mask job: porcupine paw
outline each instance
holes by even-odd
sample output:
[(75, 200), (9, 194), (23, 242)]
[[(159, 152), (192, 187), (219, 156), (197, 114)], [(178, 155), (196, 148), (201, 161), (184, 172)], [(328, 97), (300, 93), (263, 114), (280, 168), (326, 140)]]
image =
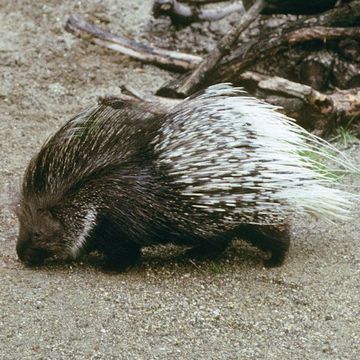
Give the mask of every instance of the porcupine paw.
[(290, 244), (290, 237), (289, 230), (287, 226), (282, 226), (278, 227), (267, 227), (262, 231), (264, 250), (270, 251), (271, 257), (263, 262), (266, 267), (277, 267), (281, 266), (284, 262), (287, 255)]
[(286, 257), (287, 251), (279, 250), (278, 249), (276, 250), (272, 249), (274, 250), (270, 250), (270, 252), (271, 254), (269, 259), (265, 260), (264, 261), (264, 265), (269, 268), (274, 267), (279, 267), (283, 264)]
[(281, 225), (266, 225), (262, 226), (256, 225), (245, 225), (240, 227), (239, 237), (243, 238), (261, 250), (271, 254), (270, 258), (264, 261), (264, 265), (267, 267), (276, 267), (282, 265), (286, 257), (290, 244), (290, 239), (289, 228), (285, 223)]

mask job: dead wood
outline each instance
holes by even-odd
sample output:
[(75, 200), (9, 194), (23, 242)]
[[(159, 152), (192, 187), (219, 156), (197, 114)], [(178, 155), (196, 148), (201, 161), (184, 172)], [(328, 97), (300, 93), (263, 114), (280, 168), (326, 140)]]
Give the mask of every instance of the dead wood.
[[(265, 6), (261, 14), (314, 14), (322, 12), (328, 10), (332, 8), (336, 5), (337, 0), (266, 0)], [(254, 3), (254, 0), (243, 0), (244, 7), (247, 9)]]
[[(310, 41), (317, 40), (324, 41), (339, 38), (352, 38), (359, 39), (360, 33), (360, 28), (342, 28), (320, 27), (313, 27), (311, 28), (300, 28), (284, 34), (280, 33), (274, 31), (273, 35), (268, 34), (268, 36), (262, 35), (258, 38), (253, 40), (249, 43), (244, 43), (230, 56), (226, 58), (216, 66), (215, 70), (212, 75), (212, 82), (226, 81), (237, 82), (238, 75), (262, 61), (268, 57), (273, 57), (279, 52), (287, 50), (289, 46)], [(157, 91), (157, 94), (163, 96), (180, 96), (182, 84), (187, 80), (184, 76), (178, 79), (167, 83)], [(327, 68), (323, 68), (320, 64), (315, 70), (310, 69), (309, 75), (309, 79), (312, 77), (314, 72), (321, 72), (313, 82), (308, 81), (317, 88), (322, 90), (327, 84), (323, 81), (328, 81)], [(342, 67), (345, 71), (349, 71), (349, 78), (346, 82), (351, 82), (355, 77), (359, 70), (358, 65), (350, 65), (347, 63), (346, 68)], [(302, 72), (307, 72), (306, 65), (315, 66), (304, 62)], [(333, 66), (333, 58), (327, 67)], [(322, 81), (317, 81), (320, 76)], [(209, 83), (201, 85), (208, 85)]]
[[(318, 91), (307, 85), (300, 84), (277, 76), (273, 77), (249, 71), (242, 74), (241, 77), (244, 82), (251, 82), (256, 84), (258, 96), (275, 105), (282, 107), (285, 113), (289, 116), (297, 118), (300, 124), (317, 130), (322, 133), (329, 132), (329, 128), (332, 123), (323, 119), (333, 119), (337, 124), (342, 123), (355, 118), (360, 120), (360, 87), (346, 90), (341, 90), (337, 89), (331, 93), (326, 94)], [(309, 117), (311, 120), (311, 125), (309, 122)]]
[(151, 46), (128, 39), (122, 36), (113, 34), (102, 29), (86, 21), (81, 16), (73, 15), (68, 18), (65, 27), (66, 30), (81, 38), (90, 42), (116, 51), (142, 61), (168, 67), (169, 68), (177, 70), (189, 70), (194, 68), (202, 59), (201, 57), (195, 55), (180, 53)]
[(178, 25), (188, 25), (194, 22), (213, 21), (219, 20), (233, 13), (244, 13), (244, 7), (242, 2), (237, 2), (215, 9), (203, 9), (200, 3), (185, 4), (175, 0), (154, 0), (152, 11), (154, 17), (157, 18), (161, 16), (168, 16), (173, 24)]
[[(272, 57), (281, 51), (285, 51), (296, 43), (318, 39), (316, 40), (326, 41), (328, 37), (334, 39), (348, 37), (353, 35), (358, 39), (359, 33), (359, 27), (346, 29), (341, 27), (357, 25), (360, 23), (360, 1), (353, 1), (352, 3), (337, 9), (332, 9), (324, 13), (320, 16), (309, 16), (293, 22), (285, 23), (280, 32), (277, 28), (269, 33), (260, 32), (258, 36), (249, 42), (241, 44), (220, 62), (221, 57), (217, 59), (217, 63), (213, 63), (207, 65), (212, 73), (211, 82), (230, 81), (236, 81), (237, 74), (240, 74), (268, 57)], [(190, 95), (192, 90), (193, 91), (209, 84), (206, 80), (206, 76), (201, 73), (199, 69), (197, 69), (187, 77), (184, 76), (179, 79), (166, 84), (158, 90), (157, 94), (162, 96), (179, 97)], [(311, 35), (305, 29), (318, 29)], [(207, 62), (213, 59), (213, 55), (209, 54)], [(213, 51), (216, 55), (217, 48)], [(359, 18), (359, 22), (355, 21)]]
[[(285, 25), (281, 33), (277, 31), (265, 34), (260, 33), (251, 43), (242, 44), (219, 64), (216, 77), (226, 80), (231, 79), (231, 75), (243, 71), (248, 67), (268, 56), (272, 56), (277, 52), (285, 50), (291, 45), (309, 40), (320, 40), (324, 41), (330, 38), (359, 37), (359, 27), (351, 28), (334, 28), (330, 26), (351, 26), (354, 22), (360, 25), (360, 1), (358, 0), (345, 7), (345, 9), (338, 9), (325, 13), (320, 17), (312, 17), (294, 22)], [(203, 59), (199, 56), (171, 51), (143, 44), (106, 31), (76, 15), (72, 15), (68, 19), (65, 26), (66, 30), (83, 39), (119, 52), (143, 61), (184, 71), (194, 69)], [(358, 53), (357, 42), (343, 51), (354, 58)], [(230, 50), (225, 46), (225, 51)]]
[(135, 98), (143, 102), (154, 103), (160, 105), (161, 110), (162, 109), (167, 109), (171, 108), (175, 106), (181, 102), (181, 100), (153, 95), (149, 94), (144, 94), (133, 88), (128, 84), (124, 84), (120, 86), (122, 94), (123, 94), (132, 98), (133, 99)]
[[(341, 28), (332, 28), (337, 27), (353, 26), (357, 18), (356, 26), (360, 24), (360, 1), (354, 1), (354, 2), (342, 8), (330, 10), (318, 17), (308, 17), (304, 19), (293, 22), (286, 23), (280, 33), (276, 30), (268, 34), (264, 34), (260, 33), (257, 39), (252, 40), (251, 44), (246, 43), (240, 46), (225, 60), (226, 66), (219, 66), (218, 77), (226, 80), (234, 74), (243, 72), (248, 68), (261, 61), (268, 56), (273, 56), (277, 53), (288, 49), (290, 45), (310, 40), (320, 40), (325, 41), (328, 39), (341, 38), (354, 36), (358, 39), (359, 35), (360, 27), (349, 28), (348, 30)], [(313, 35), (308, 34), (314, 30)]]
[(218, 3), (222, 3), (232, 1), (230, 0), (181, 0), (181, 2), (186, 3), (198, 5), (196, 4), (205, 4)]
[(158, 115), (163, 115), (169, 112), (170, 109), (179, 104), (183, 100), (177, 99), (173, 99), (161, 97), (149, 94), (144, 94), (126, 84), (120, 86), (121, 94), (116, 96), (112, 95), (106, 95), (98, 98), (98, 104), (103, 105), (110, 106), (116, 109), (122, 108), (126, 106), (130, 106), (134, 105), (141, 106), (145, 112), (149, 112)]
[(335, 28), (320, 26), (315, 27), (298, 29), (297, 31), (293, 31), (285, 36), (286, 38), (289, 44), (289, 45), (300, 42), (315, 40), (322, 40), (327, 41), (333, 39), (341, 38), (345, 38), (360, 39), (360, 27), (348, 28)]
[[(200, 88), (202, 84), (207, 82), (210, 73), (212, 73), (215, 67), (224, 56), (230, 52), (233, 45), (239, 37), (240, 33), (246, 29), (256, 18), (264, 6), (263, 0), (257, 0), (253, 6), (240, 18), (239, 23), (230, 30), (218, 43), (215, 49), (209, 53), (207, 57), (203, 60), (189, 76), (182, 79), (176, 84), (176, 87), (172, 87), (169, 95), (175, 96), (181, 98), (188, 96)], [(164, 92), (161, 93), (163, 96)]]
[[(140, 101), (149, 104), (157, 104), (160, 112), (177, 103), (160, 100), (161, 96), (172, 98), (182, 98), (212, 83), (230, 81), (248, 86), (250, 84), (251, 93), (269, 102), (283, 107), (286, 114), (299, 120), (300, 124), (308, 128), (326, 131), (335, 123), (360, 117), (360, 70), (359, 48), (360, 30), (360, 0), (352, 1), (345, 6), (327, 11), (319, 16), (307, 16), (297, 20), (284, 23), (282, 27), (266, 33), (260, 32), (248, 42), (240, 44), (234, 51), (234, 43), (240, 34), (263, 8), (263, 2), (258, 0), (252, 9), (242, 17), (239, 24), (235, 27), (219, 42), (217, 47), (204, 59), (198, 56), (179, 53), (142, 44), (107, 32), (77, 16), (70, 17), (67, 24), (67, 29), (82, 38), (144, 61), (164, 65), (177, 70), (194, 70), (191, 74), (186, 74), (159, 89), (157, 93), (160, 97), (139, 94), (131, 89), (124, 89), (124, 96), (131, 96), (125, 101)], [(299, 71), (303, 85), (279, 76), (270, 76), (247, 71), (255, 65), (286, 51), (291, 47), (308, 42), (324, 43), (334, 41), (337, 47), (335, 51), (327, 49), (326, 55), (318, 51), (306, 56), (300, 48), (299, 59), (303, 55)], [(332, 87), (327, 81), (331, 78), (329, 70), (334, 71), (335, 66), (348, 86), (354, 89), (320, 91)], [(113, 101), (111, 98), (103, 101)]]

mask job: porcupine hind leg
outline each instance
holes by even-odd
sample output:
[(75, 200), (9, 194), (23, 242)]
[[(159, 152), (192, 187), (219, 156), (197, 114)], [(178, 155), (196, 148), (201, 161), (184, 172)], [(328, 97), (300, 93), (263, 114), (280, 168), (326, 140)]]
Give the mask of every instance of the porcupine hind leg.
[(271, 257), (265, 261), (265, 265), (269, 267), (274, 267), (281, 266), (284, 261), (290, 245), (290, 239), (289, 226), (285, 223), (280, 225), (244, 225), (240, 227), (237, 236), (249, 242), (263, 251), (268, 251), (271, 253)]

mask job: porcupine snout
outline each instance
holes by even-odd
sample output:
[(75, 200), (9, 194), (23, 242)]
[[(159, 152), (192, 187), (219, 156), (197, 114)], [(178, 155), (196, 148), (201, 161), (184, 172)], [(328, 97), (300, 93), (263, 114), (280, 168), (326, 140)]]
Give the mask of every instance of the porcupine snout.
[(53, 216), (49, 211), (42, 209), (33, 209), (29, 210), (30, 206), (25, 206), (26, 211), (20, 211), (17, 213), (20, 223), (19, 233), (16, 246), (16, 251), (20, 260), (29, 265), (41, 265), (44, 261), (46, 259), (55, 255), (62, 258), (66, 252), (66, 244), (62, 241), (63, 235), (63, 227), (58, 219)]
[(16, 246), (16, 251), (18, 256), (20, 260), (29, 265), (41, 265), (48, 256), (52, 255), (45, 249), (39, 248), (35, 245), (36, 243), (37, 234), (32, 234), (26, 231), (21, 231), (19, 235), (18, 240)]

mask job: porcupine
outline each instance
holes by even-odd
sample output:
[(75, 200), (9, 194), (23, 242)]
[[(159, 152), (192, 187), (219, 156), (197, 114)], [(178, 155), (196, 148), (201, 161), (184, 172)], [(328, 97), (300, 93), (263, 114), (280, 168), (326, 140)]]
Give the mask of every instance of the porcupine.
[(314, 213), (330, 219), (346, 219), (350, 214), (353, 194), (334, 188), (334, 180), (319, 162), (323, 159), (343, 164), (352, 169), (351, 163), (340, 153), (330, 154), (335, 149), (326, 142), (310, 134), (270, 105), (248, 96), (241, 89), (225, 84), (217, 84), (191, 97), (163, 113), (151, 105), (131, 104), (118, 100), (102, 102), (73, 118), (51, 137), (31, 161), (25, 173), (18, 213), (20, 228), (16, 251), (20, 259), (29, 264), (40, 264), (47, 258), (55, 256), (59, 259), (77, 258), (86, 251), (96, 250), (104, 254), (107, 265), (121, 270), (138, 260), (142, 246), (170, 243), (191, 246), (193, 254), (212, 255), (221, 253), (234, 237), (242, 238), (271, 253), (266, 265), (277, 266), (282, 264), (288, 250), (290, 241), (288, 226), (289, 219), (294, 212)]

